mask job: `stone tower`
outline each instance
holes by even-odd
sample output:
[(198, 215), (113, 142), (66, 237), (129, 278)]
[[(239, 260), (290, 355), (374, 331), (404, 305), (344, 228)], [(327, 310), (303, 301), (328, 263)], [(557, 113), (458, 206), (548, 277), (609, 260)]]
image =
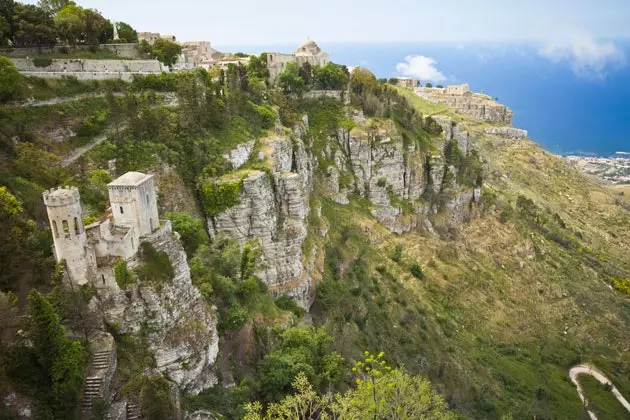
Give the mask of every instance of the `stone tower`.
[(133, 228), (134, 232), (134, 236), (139, 237), (147, 235), (153, 232), (159, 225), (159, 219), (157, 207), (157, 198), (153, 176), (137, 172), (128, 172), (123, 175), (112, 182), (108, 186), (110, 202), (115, 225)]
[(88, 268), (93, 258), (89, 258), (86, 234), (83, 226), (79, 190), (75, 187), (55, 188), (43, 193), (44, 202), (46, 206), (54, 242), (55, 257), (57, 262), (65, 259), (70, 279), (77, 284), (84, 284), (88, 282)]

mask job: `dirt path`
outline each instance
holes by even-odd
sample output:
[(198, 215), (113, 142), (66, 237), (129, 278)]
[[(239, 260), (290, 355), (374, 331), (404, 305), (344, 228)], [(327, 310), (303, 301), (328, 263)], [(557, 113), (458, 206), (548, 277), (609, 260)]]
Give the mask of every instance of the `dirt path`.
[[(607, 377), (595, 368), (586, 364), (583, 364), (572, 367), (569, 371), (569, 375), (572, 382), (576, 385), (579, 396), (583, 403), (586, 405), (587, 401), (583, 393), (582, 387), (577, 379), (578, 375), (583, 374), (590, 375), (603, 384), (609, 384), (612, 386), (611, 391), (621, 404), (625, 407), (628, 412), (630, 412), (630, 403), (622, 395)], [(591, 419), (592, 420), (597, 420), (596, 414), (589, 410), (588, 413)]]
[(85, 153), (101, 143), (107, 139), (109, 135), (116, 131), (125, 129), (126, 125), (122, 124), (108, 127), (105, 132), (96, 137), (88, 144), (84, 146), (74, 149), (71, 153), (67, 155), (61, 160), (60, 165), (64, 167), (68, 166), (74, 162), (79, 158)]

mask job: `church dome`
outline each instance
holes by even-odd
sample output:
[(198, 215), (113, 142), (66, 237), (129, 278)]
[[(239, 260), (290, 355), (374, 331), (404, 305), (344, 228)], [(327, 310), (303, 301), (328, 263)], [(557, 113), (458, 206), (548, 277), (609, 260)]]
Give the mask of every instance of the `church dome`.
[(310, 40), (312, 39), (307, 39), (300, 45), (296, 51), (295, 50), (296, 55), (315, 55), (320, 54), (321, 50), (314, 40)]

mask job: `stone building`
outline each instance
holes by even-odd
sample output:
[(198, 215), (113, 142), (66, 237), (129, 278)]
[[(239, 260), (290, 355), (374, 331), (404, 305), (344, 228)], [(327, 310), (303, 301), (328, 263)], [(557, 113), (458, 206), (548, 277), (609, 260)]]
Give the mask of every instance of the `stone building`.
[(284, 71), (287, 63), (294, 62), (300, 67), (307, 62), (312, 66), (323, 66), (330, 62), (329, 55), (321, 50), (314, 40), (308, 39), (299, 46), (294, 53), (290, 54), (278, 53), (279, 52), (267, 53), (267, 64), (270, 74), (269, 78), (272, 83), (276, 80), (277, 76)]
[(205, 62), (212, 60), (212, 52), (211, 43), (208, 41), (190, 41), (188, 42), (179, 42), (182, 47), (182, 52), (178, 60), (177, 65), (178, 68), (189, 69), (195, 68), (200, 66)]
[(467, 93), (470, 92), (470, 88), (468, 84), (463, 84), (461, 85), (451, 85), (447, 86), (446, 91), (447, 94), (452, 95), (462, 96)]
[(418, 80), (416, 79), (411, 78), (407, 77), (397, 77), (396, 80), (398, 81), (395, 83), (399, 86), (412, 89), (416, 87), (418, 84)]
[(69, 277), (76, 284), (85, 284), (90, 282), (97, 287), (113, 286), (114, 279), (112, 262), (121, 259), (129, 259), (136, 254), (142, 238), (152, 234), (160, 225), (157, 207), (157, 196), (153, 176), (137, 172), (128, 172), (107, 185), (111, 206), (101, 219), (87, 226), (83, 226), (79, 190), (75, 187), (52, 189), (43, 193), (54, 240), (55, 257), (58, 262), (65, 260)]
[(138, 39), (140, 42), (144, 40), (146, 40), (149, 44), (153, 44), (157, 39), (164, 39), (172, 42), (176, 42), (176, 37), (175, 35), (167, 34), (163, 34), (151, 32), (139, 32), (138, 35)]

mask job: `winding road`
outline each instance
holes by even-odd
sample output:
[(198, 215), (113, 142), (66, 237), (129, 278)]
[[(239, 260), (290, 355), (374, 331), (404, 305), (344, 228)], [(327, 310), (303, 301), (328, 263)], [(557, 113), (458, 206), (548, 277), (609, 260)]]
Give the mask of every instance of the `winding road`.
[(626, 409), (630, 414), (630, 404), (606, 376), (594, 367), (586, 364), (582, 364), (572, 367), (569, 371), (569, 375), (572, 382), (576, 385), (579, 396), (582, 401), (586, 406), (591, 420), (597, 420), (596, 416), (592, 411), (588, 410), (587, 401), (583, 393), (582, 387), (577, 379), (578, 375), (583, 374), (590, 375), (603, 384), (609, 384), (612, 386), (611, 391), (617, 399)]

